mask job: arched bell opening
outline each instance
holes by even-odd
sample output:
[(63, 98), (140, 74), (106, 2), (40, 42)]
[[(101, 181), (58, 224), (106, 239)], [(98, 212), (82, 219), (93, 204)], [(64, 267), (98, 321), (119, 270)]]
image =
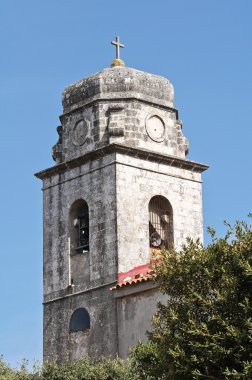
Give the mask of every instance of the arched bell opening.
[(165, 197), (161, 196), (155, 196), (150, 199), (149, 205), (149, 247), (155, 250), (159, 250), (163, 248), (168, 249), (172, 248), (173, 242), (173, 214), (172, 207), (169, 201)]

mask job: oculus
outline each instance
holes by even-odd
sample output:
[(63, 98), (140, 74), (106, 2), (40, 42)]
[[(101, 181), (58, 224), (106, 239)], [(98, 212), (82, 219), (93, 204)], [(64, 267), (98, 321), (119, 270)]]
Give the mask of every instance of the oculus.
[(89, 129), (89, 122), (85, 119), (86, 120), (81, 119), (74, 125), (72, 135), (72, 140), (74, 144), (75, 145), (80, 146), (84, 144), (87, 138)]
[(160, 116), (151, 114), (153, 115), (149, 115), (146, 119), (146, 131), (148, 135), (153, 141), (157, 142), (161, 142), (164, 140), (165, 136), (165, 124), (163, 120)]

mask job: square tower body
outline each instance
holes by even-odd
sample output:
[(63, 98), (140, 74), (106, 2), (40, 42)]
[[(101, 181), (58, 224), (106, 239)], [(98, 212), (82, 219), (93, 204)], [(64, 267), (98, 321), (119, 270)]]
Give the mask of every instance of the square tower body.
[(35, 175), (43, 180), (44, 278), (44, 359), (59, 361), (78, 358), (86, 354), (98, 357), (119, 355), (125, 358), (129, 350), (137, 341), (146, 339), (145, 331), (151, 328), (151, 318), (156, 308), (157, 301), (166, 301), (149, 277), (149, 264), (152, 257), (163, 247), (180, 249), (188, 237), (203, 239), (202, 213), (202, 191), (201, 174), (208, 166), (187, 160), (188, 142), (182, 132), (182, 125), (178, 117), (178, 112), (174, 107), (173, 87), (167, 79), (126, 67), (112, 67), (104, 70), (67, 87), (63, 93), (63, 113), (60, 117), (61, 124), (58, 128), (59, 140), (53, 148), (53, 155), (56, 165)]

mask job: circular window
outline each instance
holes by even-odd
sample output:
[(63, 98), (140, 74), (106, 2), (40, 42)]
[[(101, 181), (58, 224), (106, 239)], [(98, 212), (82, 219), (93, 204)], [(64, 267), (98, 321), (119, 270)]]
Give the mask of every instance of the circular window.
[(82, 119), (83, 120), (79, 120), (75, 125), (73, 129), (72, 139), (74, 144), (79, 146), (82, 145), (86, 141), (88, 133), (89, 128), (88, 123), (87, 121)]
[(150, 138), (156, 142), (161, 142), (164, 140), (165, 134), (165, 126), (164, 122), (162, 118), (156, 115), (150, 115), (152, 116), (148, 116), (146, 120), (146, 131)]

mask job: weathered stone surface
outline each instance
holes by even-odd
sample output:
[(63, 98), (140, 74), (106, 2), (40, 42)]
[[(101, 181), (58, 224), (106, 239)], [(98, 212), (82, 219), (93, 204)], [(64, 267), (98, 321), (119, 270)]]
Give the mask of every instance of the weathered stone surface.
[[(188, 143), (182, 132), (178, 113), (173, 107), (173, 87), (167, 79), (124, 67), (115, 67), (104, 70), (69, 87), (63, 93), (64, 112), (61, 118), (62, 126), (58, 128), (59, 140), (52, 151), (57, 165), (36, 174), (43, 180), (44, 261), (44, 358), (48, 360), (74, 359), (87, 353), (95, 356), (119, 354), (125, 356), (129, 347), (139, 339), (145, 339), (144, 331), (150, 328), (151, 315), (155, 310), (155, 302), (161, 298), (156, 289), (144, 289), (143, 294), (133, 295), (126, 299), (117, 297), (109, 290), (116, 282), (119, 274), (150, 262), (148, 205), (153, 196), (160, 195), (168, 199), (173, 211), (173, 235), (175, 248), (180, 248), (188, 236), (202, 239), (202, 210), (201, 173), (208, 167), (185, 159), (188, 149)], [(74, 202), (81, 199), (87, 203), (89, 212), (89, 252), (72, 254), (69, 248), (70, 226), (70, 209)], [(90, 313), (91, 329), (69, 334), (69, 323), (72, 313), (79, 307), (85, 308)]]
[[(75, 295), (45, 304), (44, 309), (44, 338), (43, 342), (44, 348), (44, 360), (50, 361), (55, 360), (59, 361), (76, 359), (88, 354), (92, 356), (100, 357), (106, 355), (111, 356), (115, 356), (117, 352), (117, 348), (116, 344), (117, 340), (116, 309), (116, 300), (111, 297), (111, 293), (108, 287), (101, 287), (100, 289), (92, 290), (83, 294)], [(86, 331), (81, 331), (74, 333), (69, 333), (69, 323), (72, 313), (77, 309), (84, 306), (89, 311), (91, 322), (91, 329)]]
[[(95, 104), (87, 106), (86, 108), (80, 108), (73, 113), (64, 115), (61, 117), (63, 133), (62, 138), (62, 160), (69, 160), (82, 155), (99, 148), (104, 147), (112, 143), (118, 143), (133, 147), (139, 147), (153, 151), (158, 153), (172, 155), (176, 157), (184, 158), (188, 151), (188, 142), (182, 133), (181, 125), (180, 121), (176, 119), (176, 111), (165, 108), (158, 107), (153, 104), (147, 104), (138, 100), (127, 100), (113, 101), (111, 100), (106, 102), (96, 101)], [(156, 131), (158, 127), (157, 120), (162, 127), (161, 136), (155, 137)]]
[(107, 68), (97, 73), (67, 87), (64, 91), (62, 97), (63, 108), (65, 113), (72, 111), (79, 107), (92, 102), (95, 100), (123, 99), (137, 99), (167, 107), (173, 108), (174, 94), (173, 87), (167, 79), (160, 76), (151, 74), (127, 67), (115, 67), (111, 68)]
[(140, 341), (144, 342), (147, 341), (147, 331), (151, 331), (152, 325), (151, 323), (152, 317), (156, 311), (158, 302), (165, 303), (168, 299), (167, 295), (160, 293), (155, 285), (151, 282), (142, 283), (132, 287), (127, 287), (115, 291), (115, 297), (117, 301), (118, 329), (118, 343), (119, 341), (118, 352), (120, 357), (126, 358), (133, 347)]
[[(57, 163), (77, 157), (112, 143), (118, 143), (134, 147), (141, 147), (149, 150), (184, 158), (188, 151), (188, 140), (182, 135), (181, 123), (178, 119), (178, 114), (173, 103), (173, 87), (168, 80), (159, 76), (124, 67), (116, 67), (106, 69), (80, 81), (66, 88), (63, 94), (63, 102), (64, 112), (61, 117), (62, 129), (59, 142), (54, 148), (54, 156)], [(156, 130), (162, 126), (161, 137), (155, 138)]]
[(117, 211), (118, 267), (119, 272), (126, 272), (135, 267), (144, 264), (150, 260), (149, 245), (149, 225), (148, 208), (150, 200), (153, 196), (158, 195), (166, 197), (171, 204), (173, 211), (173, 234), (175, 247), (179, 249), (186, 241), (186, 237), (190, 236), (203, 240), (202, 202), (201, 185), (201, 174), (192, 172), (187, 170), (173, 167), (162, 163), (154, 163), (150, 161), (118, 154), (116, 171)]

